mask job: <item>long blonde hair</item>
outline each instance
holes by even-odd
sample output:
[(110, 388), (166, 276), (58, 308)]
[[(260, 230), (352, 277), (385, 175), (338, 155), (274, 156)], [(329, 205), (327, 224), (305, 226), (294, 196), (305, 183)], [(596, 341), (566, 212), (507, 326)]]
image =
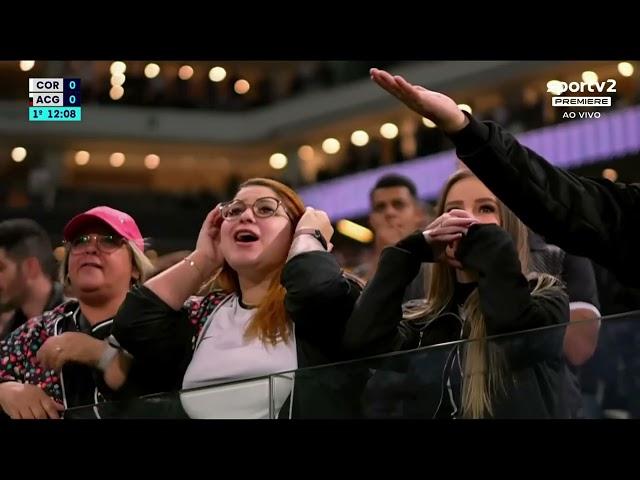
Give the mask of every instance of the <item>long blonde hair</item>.
[[(281, 273), (284, 266), (284, 261), (276, 272), (264, 298), (258, 307), (245, 333), (246, 338), (258, 338), (265, 343), (275, 344), (281, 340), (287, 342), (290, 336), (290, 324), (284, 303), (286, 291), (280, 282)], [(289, 187), (275, 180), (264, 178), (254, 178), (246, 181), (239, 186), (238, 190), (250, 186), (261, 186), (269, 188), (274, 191), (283, 204), (289, 215), (292, 222), (292, 235), (305, 210), (304, 204), (300, 197)], [(225, 261), (222, 270), (216, 280), (217, 285), (225, 291), (239, 293), (240, 289), (238, 275)]]
[[(493, 415), (492, 396), (504, 387), (504, 360), (499, 351), (494, 345), (488, 345), (486, 339), (486, 323), (480, 307), (477, 287), (469, 296), (462, 307), (461, 315), (464, 321), (464, 332), (470, 341), (465, 344), (462, 395), (462, 412), (464, 417), (479, 418)], [(404, 308), (404, 319), (415, 320), (440, 315), (453, 298), (455, 279), (455, 269), (443, 263), (432, 264), (426, 301), (421, 307)], [(532, 295), (547, 295), (553, 289), (559, 288), (559, 281), (551, 275), (528, 272), (529, 258), (528, 229), (502, 202), (497, 201), (501, 227), (511, 235), (518, 254), (523, 274), (529, 279), (537, 279)], [(436, 217), (443, 215), (446, 200), (450, 190), (457, 182), (469, 178), (477, 178), (469, 169), (461, 169), (452, 174), (446, 183), (439, 198)]]

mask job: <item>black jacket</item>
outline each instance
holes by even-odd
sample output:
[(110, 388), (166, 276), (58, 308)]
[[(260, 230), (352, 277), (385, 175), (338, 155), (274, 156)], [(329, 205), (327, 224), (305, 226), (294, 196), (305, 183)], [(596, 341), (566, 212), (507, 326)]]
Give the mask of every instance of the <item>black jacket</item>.
[(610, 270), (623, 282), (631, 286), (640, 286), (640, 277), (636, 274), (640, 264), (640, 215), (640, 185), (634, 184), (629, 185), (614, 183), (604, 179), (591, 179), (578, 176), (553, 166), (538, 154), (519, 143), (514, 136), (493, 122), (480, 122), (469, 115), (470, 124), (461, 131), (451, 136), (459, 157), (498, 198), (504, 202), (521, 220), (548, 241), (573, 254), (588, 257)]
[[(383, 251), (377, 272), (362, 294), (346, 328), (345, 345), (358, 355), (370, 355), (396, 350), (404, 350), (458, 340), (468, 335), (458, 314), (456, 296), (439, 317), (410, 322), (402, 320), (402, 293), (422, 261), (434, 261), (431, 249), (421, 233), (417, 232)], [(568, 298), (562, 290), (554, 289), (543, 295), (530, 295), (535, 281), (528, 282), (521, 272), (518, 256), (510, 236), (497, 225), (473, 225), (460, 243), (457, 256), (464, 266), (479, 272), (478, 288), (480, 303), (489, 336), (566, 323), (569, 317)], [(505, 394), (495, 394), (494, 417), (541, 417), (564, 418), (572, 416), (567, 376), (568, 372), (562, 353), (564, 328), (553, 328), (519, 336), (507, 336), (488, 341), (490, 348), (498, 348), (506, 361)], [(419, 384), (409, 382), (405, 387), (414, 404), (412, 416), (446, 416), (459, 411), (460, 395), (459, 346), (451, 346), (444, 349), (411, 354), (409, 362), (391, 361), (392, 369), (407, 372), (407, 378), (417, 379), (416, 371), (426, 371)], [(421, 395), (425, 384), (437, 385), (426, 395)], [(453, 391), (451, 397), (446, 393), (449, 383)]]
[(64, 418), (101, 418), (98, 410), (90, 406), (96, 403), (108, 401), (126, 401), (145, 392), (144, 388), (145, 376), (143, 371), (139, 377), (137, 366), (133, 362), (126, 384), (117, 392), (112, 391), (104, 382), (102, 372), (88, 366), (73, 362), (65, 363), (60, 372), (44, 369), (34, 355), (49, 338), (69, 332), (79, 332), (100, 340), (106, 340), (111, 333), (113, 319), (107, 319), (93, 326), (83, 317), (78, 300), (71, 299), (55, 308), (29, 320), (0, 343), (0, 382), (15, 381), (39, 386), (46, 394), (65, 406)]
[[(281, 282), (286, 289), (285, 307), (295, 326), (298, 368), (323, 364), (346, 359), (342, 343), (345, 324), (361, 291), (361, 286), (343, 273), (334, 256), (327, 252), (315, 251), (299, 254), (288, 261), (283, 270)], [(184, 375), (191, 359), (199, 326), (215, 308), (214, 295), (204, 297), (195, 315), (186, 308), (175, 311), (144, 286), (130, 292), (114, 320), (113, 334), (123, 348), (133, 355), (139, 368), (147, 373), (149, 393), (177, 390), (181, 388)], [(299, 389), (296, 377), (294, 414), (298, 416), (313, 416), (317, 409), (341, 408), (345, 416), (347, 407), (324, 401), (330, 392), (323, 391), (324, 382), (319, 375), (305, 388)], [(333, 371), (325, 380), (329, 383), (341, 382)], [(288, 411), (288, 402), (281, 411)]]

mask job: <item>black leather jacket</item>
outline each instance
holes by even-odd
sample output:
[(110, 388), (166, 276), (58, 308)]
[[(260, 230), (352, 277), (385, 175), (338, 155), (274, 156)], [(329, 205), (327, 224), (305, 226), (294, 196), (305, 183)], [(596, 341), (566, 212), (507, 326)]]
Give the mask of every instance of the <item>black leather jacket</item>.
[(494, 122), (481, 122), (469, 115), (470, 123), (463, 130), (450, 136), (456, 147), (458, 156), (498, 198), (502, 201), (528, 226), (547, 240), (572, 254), (587, 257), (613, 272), (624, 284), (631, 286), (640, 286), (640, 277), (637, 273), (640, 263), (640, 225), (638, 221), (640, 208), (640, 185), (615, 183), (608, 180), (585, 178), (555, 167), (535, 152), (520, 144), (516, 138)]
[[(423, 261), (433, 261), (433, 254), (423, 235), (419, 232), (383, 251), (377, 272), (362, 294), (346, 327), (345, 344), (354, 354), (367, 355), (414, 348), (454, 341), (466, 336), (454, 301), (450, 303), (443, 313), (434, 318), (423, 319), (421, 323), (402, 321), (402, 292)], [(517, 254), (510, 236), (497, 225), (474, 225), (460, 243), (457, 256), (464, 265), (479, 272), (478, 288), (481, 307), (489, 336), (563, 324), (569, 320), (568, 298), (562, 289), (553, 289), (544, 295), (530, 295), (536, 281), (528, 281), (521, 272)], [(543, 331), (517, 336), (508, 335), (489, 341), (489, 348), (498, 348), (506, 360), (505, 390), (495, 396), (494, 417), (505, 418), (527, 417), (540, 418), (567, 418), (573, 415), (570, 396), (572, 386), (567, 378), (568, 372), (562, 353), (564, 328), (551, 328)], [(413, 406), (405, 407), (410, 416), (460, 416), (461, 367), (462, 345), (457, 344), (409, 355), (410, 360), (390, 360), (384, 370), (406, 373), (405, 397), (412, 398)], [(363, 395), (365, 399), (373, 397), (370, 390)]]

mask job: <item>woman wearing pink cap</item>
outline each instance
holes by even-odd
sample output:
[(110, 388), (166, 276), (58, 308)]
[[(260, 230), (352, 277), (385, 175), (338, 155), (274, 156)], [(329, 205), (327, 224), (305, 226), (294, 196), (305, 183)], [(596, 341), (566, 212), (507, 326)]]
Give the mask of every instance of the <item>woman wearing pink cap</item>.
[[(333, 229), (326, 213), (304, 206), (298, 195), (288, 187), (274, 180), (256, 178), (241, 185), (233, 200), (214, 208), (205, 220), (196, 243), (196, 249), (186, 259), (131, 291), (115, 319), (114, 336), (147, 373), (146, 379), (155, 381), (156, 391), (189, 389), (295, 370), (302, 367), (327, 363), (345, 358), (342, 339), (345, 324), (361, 291), (361, 284), (345, 274), (330, 251)], [(237, 396), (226, 407), (210, 413), (211, 418), (266, 418), (270, 410), (258, 397), (254, 398), (248, 393)], [(314, 402), (324, 401), (324, 396), (297, 387), (292, 409), (294, 415), (300, 415), (299, 405), (305, 409), (305, 416), (313, 416)], [(217, 281), (223, 288), (201, 297), (192, 297), (202, 285), (219, 272)], [(291, 389), (280, 389), (275, 402), (276, 412), (283, 405)], [(318, 382), (313, 386), (326, 392), (337, 380), (331, 377), (325, 386)], [(345, 402), (335, 402), (343, 415), (347, 415)], [(185, 403), (184, 395), (181, 401), (189, 416), (194, 416)]]
[[(123, 384), (122, 370), (129, 368), (131, 357), (109, 342), (114, 316), (132, 285), (143, 281), (153, 266), (143, 253), (144, 241), (139, 229), (132, 217), (125, 213), (102, 205), (76, 216), (64, 228), (65, 254), (61, 267), (61, 278), (74, 298), (54, 309), (30, 320), (0, 343), (0, 408), (12, 418), (59, 418), (62, 411), (73, 407), (97, 403), (105, 399), (119, 398), (133, 393), (124, 388), (116, 395), (108, 385)], [(129, 386), (133, 384), (135, 373), (133, 369), (129, 372)]]

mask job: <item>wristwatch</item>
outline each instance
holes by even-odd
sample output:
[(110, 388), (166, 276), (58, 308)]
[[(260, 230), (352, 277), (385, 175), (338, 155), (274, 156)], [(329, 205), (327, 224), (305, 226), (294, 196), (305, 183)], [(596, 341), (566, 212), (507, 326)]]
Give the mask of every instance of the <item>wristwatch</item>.
[(306, 234), (311, 235), (319, 241), (324, 249), (327, 250), (328, 248), (327, 243), (325, 239), (320, 230), (316, 229), (308, 228), (301, 228), (294, 233), (294, 238)]

